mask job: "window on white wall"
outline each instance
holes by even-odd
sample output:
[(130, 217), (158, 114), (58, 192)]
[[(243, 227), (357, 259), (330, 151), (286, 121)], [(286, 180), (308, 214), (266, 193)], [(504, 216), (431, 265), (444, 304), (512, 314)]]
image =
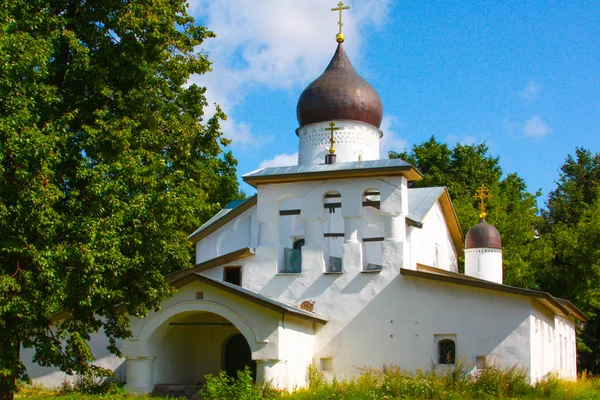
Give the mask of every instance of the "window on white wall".
[(284, 248), (284, 260), (283, 265), (279, 268), (278, 273), (301, 273), (302, 258), (301, 249), (305, 242), (304, 238), (294, 238), (292, 248)]
[(372, 207), (378, 210), (380, 209), (380, 194), (379, 190), (375, 189), (367, 189), (363, 194), (363, 199), (362, 205), (366, 207)]
[(439, 364), (455, 364), (456, 356), (456, 345), (454, 341), (449, 339), (445, 339), (438, 342), (438, 351), (439, 359), (438, 357)]
[(434, 360), (436, 360), (436, 364), (447, 365), (454, 365), (456, 362), (456, 334), (435, 334), (434, 337)]

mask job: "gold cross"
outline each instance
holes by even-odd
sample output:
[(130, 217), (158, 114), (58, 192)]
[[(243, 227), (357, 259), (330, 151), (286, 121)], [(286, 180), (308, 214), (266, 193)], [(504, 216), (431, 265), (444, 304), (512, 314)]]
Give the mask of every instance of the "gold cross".
[(335, 126), (335, 122), (331, 121), (329, 125), (329, 128), (325, 128), (326, 131), (330, 131), (330, 142), (331, 146), (329, 152), (330, 154), (334, 154), (335, 153), (334, 144), (335, 143), (334, 136), (334, 132), (335, 130), (339, 130), (340, 128)]
[(480, 188), (476, 190), (476, 194), (472, 197), (477, 200), (478, 200), (479, 204), (480, 212), (480, 218), (485, 218), (486, 214), (486, 201), (492, 198), (493, 197), (490, 192), (489, 188), (482, 184)]
[(337, 8), (332, 8), (331, 11), (339, 11), (339, 19), (338, 23), (339, 27), (339, 32), (336, 36), (336, 40), (339, 44), (340, 43), (344, 42), (344, 36), (342, 32), (342, 25), (343, 27), (342, 18), (342, 14), (343, 10), (347, 10), (351, 8), (348, 6), (344, 6), (343, 2), (340, 1)]

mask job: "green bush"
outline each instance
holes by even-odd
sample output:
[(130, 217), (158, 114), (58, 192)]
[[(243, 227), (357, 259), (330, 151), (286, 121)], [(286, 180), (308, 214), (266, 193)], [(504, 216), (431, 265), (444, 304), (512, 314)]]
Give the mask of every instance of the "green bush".
[(122, 383), (118, 379), (116, 375), (112, 374), (112, 375), (101, 377), (97, 377), (77, 375), (73, 382), (68, 381), (64, 381), (59, 391), (60, 394), (65, 395), (74, 393), (104, 395), (110, 395), (123, 394), (124, 392)]
[(222, 371), (217, 375), (206, 375), (206, 382), (204, 387), (198, 392), (202, 399), (211, 400), (264, 400), (277, 398), (279, 393), (272, 389), (270, 385), (266, 384), (260, 385), (256, 385), (253, 380), (251, 372), (247, 366), (243, 371), (237, 371), (237, 378), (233, 378), (227, 375), (226, 371)]

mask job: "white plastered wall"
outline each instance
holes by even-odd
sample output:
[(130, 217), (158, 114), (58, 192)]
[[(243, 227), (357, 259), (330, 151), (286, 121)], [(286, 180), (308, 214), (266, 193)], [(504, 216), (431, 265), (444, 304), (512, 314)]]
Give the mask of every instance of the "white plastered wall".
[[(339, 377), (358, 373), (358, 368), (367, 366), (378, 368), (393, 364), (413, 371), (419, 368), (430, 369), (436, 360), (434, 341), (435, 335), (455, 335), (457, 356), (474, 365), (477, 357), (483, 356), (501, 366), (519, 365), (529, 370), (530, 325), (529, 298), (469, 287), (435, 282), (418, 278), (395, 276), (372, 299), (361, 304), (356, 300), (350, 302), (344, 312), (317, 333), (315, 360), (322, 358), (333, 358), (333, 374)], [(356, 296), (370, 296), (375, 283), (369, 283)], [(343, 296), (340, 301), (345, 302)]]
[[(326, 260), (329, 255), (344, 255), (344, 280), (362, 272), (365, 256), (364, 245), (361, 241), (366, 228), (383, 231), (383, 227), (368, 227), (373, 221), (367, 213), (362, 205), (362, 196), (365, 190), (375, 188), (381, 192), (382, 213), (381, 224), (385, 219), (394, 220), (394, 228), (399, 225), (404, 225), (404, 217), (406, 213), (406, 179), (401, 177), (387, 177), (378, 179), (320, 181), (260, 186), (258, 193), (257, 220), (261, 226), (259, 231), (262, 239), (256, 249), (256, 256), (235, 262), (243, 267), (243, 286), (260, 293), (297, 304), (305, 299), (301, 290), (311, 285), (318, 279), (335, 279), (322, 277)], [(301, 216), (306, 244), (303, 248), (303, 263), (301, 275), (285, 274), (277, 274), (277, 264), (283, 262), (283, 248), (291, 246), (290, 234), (285, 231), (289, 220), (298, 216), (279, 216), (279, 211), (290, 198), (300, 199)], [(335, 214), (329, 214), (323, 206), (325, 193), (338, 192), (341, 196), (342, 209), (336, 209)], [(388, 248), (402, 248), (405, 238), (393, 238), (394, 246), (388, 245), (387, 259), (401, 266), (404, 253), (398, 259), (390, 260), (393, 255)], [(325, 239), (324, 233), (344, 233), (347, 238)], [(222, 280), (222, 271), (212, 270), (205, 273)], [(383, 263), (383, 244), (378, 242), (382, 249), (380, 255), (373, 256), (374, 259), (381, 258)], [(322, 282), (323, 289), (330, 284)]]
[[(37, 385), (50, 388), (55, 388), (60, 386), (65, 382), (74, 382), (76, 377), (65, 373), (61, 371), (56, 367), (43, 367), (33, 362), (33, 358), (35, 350), (31, 348), (21, 348), (21, 358), (34, 385)], [(92, 364), (114, 371), (120, 380), (125, 380), (125, 359), (116, 356), (108, 351), (109, 342), (103, 331), (92, 334), (89, 343), (92, 352), (97, 359)], [(121, 341), (117, 340), (117, 346), (121, 347)]]
[(469, 249), (465, 249), (465, 275), (501, 284), (503, 283), (503, 254), (502, 249), (486, 248), (473, 248)]
[[(339, 129), (334, 132), (336, 162), (349, 162), (371, 160), (378, 160), (380, 155), (379, 145), (382, 132), (377, 128), (369, 124), (356, 121), (344, 120), (346, 121), (335, 121), (336, 125)], [(325, 162), (325, 156), (329, 153), (330, 147), (330, 131), (325, 130), (329, 127), (329, 121), (306, 125), (297, 129), (296, 132), (299, 137), (299, 165), (322, 164)]]
[(241, 215), (229, 222), (198, 242), (196, 244), (196, 263), (200, 263), (223, 255), (242, 248), (249, 247), (255, 247), (258, 233), (258, 225), (256, 219), (256, 207), (252, 207)]
[(435, 267), (454, 272), (458, 272), (457, 253), (440, 205), (438, 200), (422, 220), (423, 228), (409, 227), (409, 240), (411, 252), (411, 258), (410, 263), (415, 270), (417, 264), (422, 264)]
[(572, 318), (567, 318), (550, 313), (546, 308), (534, 300), (531, 301), (531, 374), (533, 380), (539, 380), (551, 373), (557, 373), (561, 378), (568, 379), (577, 379), (576, 339), (575, 322)]

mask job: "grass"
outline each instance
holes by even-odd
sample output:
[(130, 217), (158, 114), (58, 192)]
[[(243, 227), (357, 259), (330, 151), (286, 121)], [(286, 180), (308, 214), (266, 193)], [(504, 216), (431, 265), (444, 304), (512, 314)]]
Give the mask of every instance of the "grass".
[[(394, 366), (379, 370), (366, 369), (354, 378), (342, 381), (325, 379), (323, 373), (313, 368), (309, 368), (307, 375), (309, 386), (289, 392), (278, 391), (268, 386), (253, 386), (250, 371), (241, 372), (235, 380), (222, 373), (216, 376), (208, 376), (202, 398), (208, 400), (269, 400), (273, 399), (290, 400), (314, 400), (421, 399), (451, 400), (458, 399), (501, 399), (600, 400), (600, 378), (581, 375), (577, 382), (560, 380), (554, 376), (550, 376), (534, 385), (530, 385), (523, 370), (516, 368), (502, 369), (491, 366), (481, 372), (477, 379), (467, 373), (467, 366), (458, 365), (454, 369), (443, 371), (423, 371), (409, 372)], [(129, 399), (150, 399), (150, 397), (141, 397), (125, 394), (119, 386), (109, 385), (104, 394), (87, 394), (80, 391), (94, 391), (94, 386), (86, 385), (82, 387), (68, 387), (60, 391), (51, 391), (23, 386), (15, 398), (32, 400), (43, 399), (66, 400)]]

